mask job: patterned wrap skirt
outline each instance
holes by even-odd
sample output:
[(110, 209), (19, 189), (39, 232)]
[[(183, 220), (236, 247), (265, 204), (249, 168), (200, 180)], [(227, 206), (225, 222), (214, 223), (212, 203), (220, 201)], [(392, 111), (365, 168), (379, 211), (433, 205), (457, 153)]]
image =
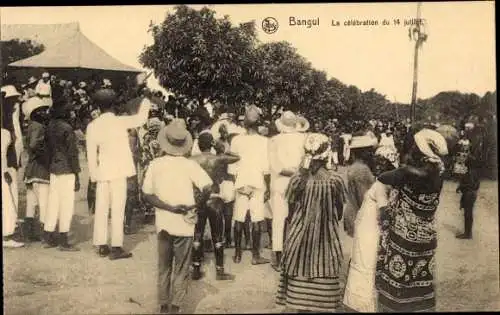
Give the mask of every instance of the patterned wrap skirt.
[(278, 290), (276, 303), (296, 310), (303, 311), (328, 312), (334, 312), (341, 309), (343, 292), (341, 283), (339, 277), (323, 278), (315, 278), (309, 279), (301, 277), (289, 277), (282, 273), (280, 278), (280, 282)]
[(436, 305), (434, 284), (435, 262), (435, 253), (437, 242), (434, 215), (439, 202), (439, 192), (431, 193), (419, 193), (412, 190), (410, 186), (406, 186), (392, 191), (387, 216), (383, 220), (378, 256), (376, 278), (376, 286), (378, 293), (378, 312), (412, 312), (433, 311)]

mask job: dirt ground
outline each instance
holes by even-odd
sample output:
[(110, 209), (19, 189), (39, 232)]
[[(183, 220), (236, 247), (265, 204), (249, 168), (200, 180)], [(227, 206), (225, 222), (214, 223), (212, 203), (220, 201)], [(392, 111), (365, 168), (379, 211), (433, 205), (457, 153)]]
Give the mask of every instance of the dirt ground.
[[(4, 314), (11, 315), (50, 314), (135, 314), (156, 312), (156, 235), (152, 226), (145, 226), (136, 235), (125, 236), (125, 249), (133, 251), (133, 258), (114, 262), (97, 256), (92, 245), (93, 218), (88, 215), (85, 197), (87, 176), (84, 172), (81, 176), (82, 188), (78, 194), (75, 215), (72, 226), (71, 241), (79, 245), (81, 252), (61, 252), (55, 249), (43, 249), (39, 243), (30, 244), (25, 248), (3, 250), (4, 282)], [(475, 211), (474, 240), (456, 240), (455, 233), (463, 229), (463, 216), (458, 207), (459, 195), (455, 193), (456, 183), (446, 182), (442, 192), (440, 205), (437, 214), (439, 240), (437, 254), (437, 311), (449, 312), (462, 311), (500, 311), (499, 274), (498, 187), (497, 181), (484, 181), (481, 185)], [(182, 309), (186, 313), (273, 313), (280, 311), (273, 303), (279, 277), (269, 265), (251, 266), (251, 252), (245, 252), (241, 264), (236, 265), (232, 261), (233, 249), (227, 249), (226, 254), (226, 270), (236, 275), (235, 282), (216, 282), (213, 254), (207, 253), (204, 267), (206, 275), (202, 280), (191, 283)], [(342, 233), (346, 264), (349, 258), (352, 240)], [(270, 257), (271, 251), (264, 248), (263, 257)], [(23, 197), (21, 197), (20, 211), (23, 212)]]

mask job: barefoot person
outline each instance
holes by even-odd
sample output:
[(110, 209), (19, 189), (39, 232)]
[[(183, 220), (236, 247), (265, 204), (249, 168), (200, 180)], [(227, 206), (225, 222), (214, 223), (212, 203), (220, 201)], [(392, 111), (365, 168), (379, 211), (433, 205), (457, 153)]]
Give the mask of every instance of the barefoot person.
[[(97, 182), (95, 212), (95, 222), (93, 240), (94, 245), (98, 247), (98, 254), (102, 257), (109, 256), (110, 260), (131, 258), (132, 253), (126, 252), (123, 248), (125, 211), (127, 196), (127, 177), (135, 176), (136, 170), (129, 142), (128, 129), (138, 127), (146, 122), (148, 113), (151, 105), (147, 97), (141, 101), (138, 114), (129, 116), (117, 116), (114, 112), (116, 93), (111, 89), (101, 89), (95, 93), (94, 98), (100, 109), (101, 115), (89, 124), (86, 137), (89, 174), (92, 182)], [(111, 207), (111, 251), (108, 246), (108, 216)]]
[(201, 191), (200, 204), (205, 203), (212, 191), (211, 187), (213, 183), (209, 176), (198, 163), (185, 157), (191, 152), (193, 141), (192, 136), (186, 128), (184, 121), (176, 119), (160, 131), (158, 138), (162, 151), (167, 155), (152, 160), (146, 172), (142, 188), (144, 195), (144, 200), (155, 207), (156, 225), (158, 236), (158, 301), (161, 313), (178, 313), (186, 293), (189, 282), (189, 274), (195, 229), (196, 214), (192, 210), (195, 206), (195, 197), (193, 185)]

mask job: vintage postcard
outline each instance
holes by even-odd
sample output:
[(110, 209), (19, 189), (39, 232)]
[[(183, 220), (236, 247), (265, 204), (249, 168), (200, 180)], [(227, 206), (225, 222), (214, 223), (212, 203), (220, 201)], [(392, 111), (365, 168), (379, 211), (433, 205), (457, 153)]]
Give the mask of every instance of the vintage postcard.
[(2, 154), (3, 305), (5, 314), (178, 314), (342, 312), (500, 311), (495, 23), (494, 1), (463, 1), (459, 2), (410, 2), (319, 4), (155, 5), (27, 7), (0, 7)]

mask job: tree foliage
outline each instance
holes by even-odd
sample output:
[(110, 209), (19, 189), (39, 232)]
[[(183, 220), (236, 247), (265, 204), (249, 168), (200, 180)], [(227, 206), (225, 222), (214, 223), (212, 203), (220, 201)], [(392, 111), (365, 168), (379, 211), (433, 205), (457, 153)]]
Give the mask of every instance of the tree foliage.
[[(410, 105), (390, 102), (385, 96), (372, 89), (364, 92), (354, 85), (347, 85), (334, 78), (328, 78), (325, 72), (314, 68), (290, 43), (284, 41), (265, 43), (257, 42), (255, 25), (254, 21), (233, 26), (228, 16), (217, 18), (215, 12), (207, 7), (197, 10), (182, 5), (176, 7), (174, 13), (169, 13), (161, 24), (149, 27), (155, 43), (144, 49), (139, 60), (145, 67), (153, 70), (161, 85), (173, 92), (177, 96), (202, 104), (207, 101), (232, 107), (237, 109), (252, 103), (261, 107), (266, 114), (268, 119), (280, 109), (297, 111), (311, 118), (349, 120), (365, 120), (374, 119), (391, 120), (408, 118), (410, 113)], [(489, 117), (496, 114), (496, 92), (481, 97), (475, 94), (468, 94), (453, 91), (439, 93), (433, 97), (417, 101), (417, 120), (439, 120), (443, 122), (454, 122), (463, 120), (470, 116)]]
[(176, 6), (175, 13), (167, 15), (166, 19), (159, 25), (151, 25), (150, 30), (154, 39), (154, 44), (145, 48), (140, 57), (140, 61), (142, 65), (153, 70), (161, 85), (166, 87), (179, 96), (197, 100), (199, 105), (203, 105), (206, 101), (215, 102), (236, 101), (248, 95), (248, 83), (254, 76), (254, 59), (253, 50), (256, 40), (255, 23), (245, 23), (236, 27), (231, 24), (228, 16), (216, 19), (215, 12), (206, 7), (200, 10), (195, 10), (184, 5)]
[(35, 55), (39, 54), (44, 51), (45, 47), (41, 44), (39, 44), (33, 41), (29, 40), (12, 39), (8, 41), (2, 41), (0, 47), (1, 45), (1, 67), (3, 72), (6, 69), (7, 65), (16, 61), (28, 58)]

